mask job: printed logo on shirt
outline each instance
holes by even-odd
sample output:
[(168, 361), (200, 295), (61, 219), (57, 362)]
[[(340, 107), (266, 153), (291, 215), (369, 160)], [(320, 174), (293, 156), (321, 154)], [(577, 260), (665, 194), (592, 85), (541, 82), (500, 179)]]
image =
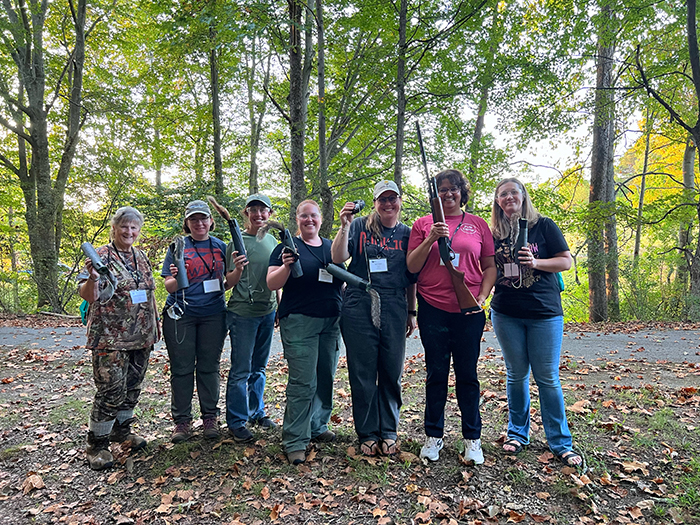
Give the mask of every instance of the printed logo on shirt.
[(359, 253), (362, 255), (364, 252), (365, 245), (368, 243), (372, 245), (377, 245), (382, 247), (386, 250), (398, 250), (403, 251), (403, 239), (393, 239), (390, 243), (386, 243), (387, 239), (383, 237), (379, 243), (374, 236), (368, 235), (366, 231), (361, 231), (359, 239)]
[[(199, 253), (193, 248), (186, 248), (184, 251), (185, 259), (188, 265), (188, 277), (191, 282), (198, 282), (218, 277), (217, 276), (223, 268), (223, 260), (217, 257), (207, 248), (198, 247)], [(216, 253), (218, 249), (213, 252)]]
[(460, 229), (463, 233), (471, 235), (479, 234), (479, 230), (473, 225), (471, 224), (463, 224)]

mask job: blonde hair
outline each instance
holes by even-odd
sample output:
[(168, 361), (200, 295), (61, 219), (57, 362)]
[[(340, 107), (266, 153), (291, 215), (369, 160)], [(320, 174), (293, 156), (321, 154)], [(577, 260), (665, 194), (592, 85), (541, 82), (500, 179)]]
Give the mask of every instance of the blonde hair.
[(491, 223), (491, 230), (494, 237), (499, 240), (510, 236), (511, 232), (511, 219), (508, 218), (498, 203), (498, 196), (501, 186), (507, 183), (513, 183), (517, 185), (522, 194), (522, 205), (521, 212), (519, 216), (527, 219), (530, 227), (536, 223), (542, 216), (532, 203), (530, 196), (525, 186), (516, 178), (511, 177), (503, 179), (499, 182), (494, 191), (494, 199), (492, 204)]

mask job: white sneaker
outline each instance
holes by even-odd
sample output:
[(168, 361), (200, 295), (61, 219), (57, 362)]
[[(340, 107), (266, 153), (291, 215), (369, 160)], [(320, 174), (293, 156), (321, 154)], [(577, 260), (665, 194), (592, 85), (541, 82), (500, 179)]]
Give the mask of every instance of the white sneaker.
[(480, 439), (473, 440), (465, 439), (464, 444), (465, 449), (464, 452), (464, 461), (472, 461), (476, 464), (484, 464), (484, 458)]
[(442, 438), (432, 437), (428, 436), (424, 445), (421, 450), (420, 454), (420, 458), (426, 458), (431, 461), (437, 461), (439, 458), (439, 451), (442, 450), (444, 444)]

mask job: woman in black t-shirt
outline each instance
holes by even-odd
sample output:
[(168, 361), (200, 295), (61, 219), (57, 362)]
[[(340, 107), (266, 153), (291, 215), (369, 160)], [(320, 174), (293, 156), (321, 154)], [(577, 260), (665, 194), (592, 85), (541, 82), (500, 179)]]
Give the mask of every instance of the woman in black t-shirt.
[[(560, 230), (552, 220), (539, 214), (533, 205), (525, 187), (518, 179), (509, 178), (501, 181), (495, 190), (491, 221), (498, 275), (491, 305), (491, 317), (495, 333), (501, 346), (507, 369), (507, 391), (509, 410), (508, 434), (502, 450), (511, 454), (518, 454), (530, 441), (530, 406), (529, 377), (531, 368), (538, 387), (543, 425), (550, 449), (567, 466), (582, 465), (582, 457), (572, 449), (572, 439), (566, 418), (564, 401), (559, 376), (559, 364), (563, 330), (563, 314), (556, 272), (568, 270), (572, 264), (568, 246)], [(522, 216), (528, 223), (528, 244), (516, 253), (512, 253), (519, 231), (519, 220)]]
[(322, 216), (318, 204), (312, 200), (306, 200), (298, 205), (296, 219), (300, 235), (294, 239), (303, 273), (299, 278), (291, 276), (291, 265), (296, 261), (296, 256), (278, 245), (271, 255), (267, 276), (268, 289), (273, 290), (284, 289), (279, 307), (280, 331), (289, 373), (286, 392), (287, 400), (284, 417), (282, 439), (289, 462), (295, 466), (306, 460), (305, 452), (310, 440), (321, 442), (334, 441), (335, 435), (328, 427), (332, 409), (333, 384), (339, 356), (339, 322), (342, 282), (331, 275), (325, 268), (331, 261), (331, 240), (319, 237)]

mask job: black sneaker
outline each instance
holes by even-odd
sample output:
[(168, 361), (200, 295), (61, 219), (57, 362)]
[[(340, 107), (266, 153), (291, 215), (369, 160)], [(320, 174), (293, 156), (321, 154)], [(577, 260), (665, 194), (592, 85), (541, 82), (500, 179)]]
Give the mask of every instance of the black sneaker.
[(278, 427), (278, 426), (272, 419), (267, 416), (263, 416), (263, 417), (252, 421), (252, 423), (266, 429), (273, 429)]
[(229, 429), (229, 433), (233, 438), (235, 442), (242, 443), (251, 443), (254, 439), (253, 434), (244, 426), (233, 429)]

